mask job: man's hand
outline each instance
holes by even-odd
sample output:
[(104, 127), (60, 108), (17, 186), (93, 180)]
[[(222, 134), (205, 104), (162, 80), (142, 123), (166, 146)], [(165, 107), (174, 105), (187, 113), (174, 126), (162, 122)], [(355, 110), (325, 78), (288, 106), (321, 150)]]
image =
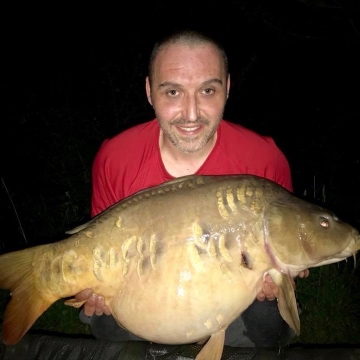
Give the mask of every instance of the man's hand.
[(95, 315), (100, 316), (104, 314), (107, 315), (111, 315), (111, 311), (107, 305), (105, 305), (104, 297), (100, 295), (95, 294), (92, 289), (89, 288), (82, 291), (75, 295), (75, 299), (78, 301), (85, 301), (83, 308), (84, 314), (87, 316), (91, 316)]
[(308, 277), (310, 272), (309, 273), (309, 269), (305, 269), (305, 270), (299, 273), (298, 277), (302, 278), (306, 278)]
[[(262, 289), (257, 296), (257, 300), (259, 301), (263, 301), (266, 299), (271, 301), (278, 297), (278, 289), (277, 285), (273, 282), (271, 276), (268, 274), (266, 274), (263, 281), (262, 288)], [(310, 270), (306, 269), (305, 270), (299, 273), (298, 277), (303, 278), (305, 278), (309, 276), (309, 271)], [(293, 281), (294, 291), (296, 288), (296, 284), (294, 280)]]

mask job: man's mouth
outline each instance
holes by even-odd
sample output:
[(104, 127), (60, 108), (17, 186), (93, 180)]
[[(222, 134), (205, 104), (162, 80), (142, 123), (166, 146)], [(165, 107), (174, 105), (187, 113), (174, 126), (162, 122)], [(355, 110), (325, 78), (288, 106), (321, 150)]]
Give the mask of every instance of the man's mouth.
[(198, 126), (188, 127), (178, 126), (179, 129), (185, 132), (189, 132), (187, 133), (193, 132), (199, 129), (201, 127), (200, 125)]

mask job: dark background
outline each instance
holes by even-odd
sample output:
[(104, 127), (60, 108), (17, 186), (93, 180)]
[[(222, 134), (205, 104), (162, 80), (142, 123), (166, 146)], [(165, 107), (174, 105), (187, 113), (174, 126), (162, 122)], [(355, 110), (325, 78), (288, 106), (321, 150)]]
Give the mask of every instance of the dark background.
[(333, 0), (224, 0), (215, 3), (188, 1), (177, 3), (158, 1), (147, 3), (118, 4), (118, 8), (92, 7), (77, 8), (64, 6), (17, 8), (4, 11), (2, 54), (3, 63), (1, 84), (3, 104), (0, 128), (1, 148), (0, 222), (1, 226), (0, 252), (62, 239), (65, 231), (89, 219), (92, 161), (102, 141), (133, 125), (153, 118), (152, 109), (147, 102), (144, 89), (149, 52), (158, 35), (180, 25), (190, 25), (213, 32), (223, 40), (229, 56), (232, 86), (225, 114), (226, 119), (242, 124), (262, 134), (272, 136), (288, 158), (292, 169), (295, 193), (315, 201), (323, 201), (343, 219), (360, 228), (359, 205), (360, 158), (358, 132), (360, 93), (359, 51), (360, 39), (359, 1)]

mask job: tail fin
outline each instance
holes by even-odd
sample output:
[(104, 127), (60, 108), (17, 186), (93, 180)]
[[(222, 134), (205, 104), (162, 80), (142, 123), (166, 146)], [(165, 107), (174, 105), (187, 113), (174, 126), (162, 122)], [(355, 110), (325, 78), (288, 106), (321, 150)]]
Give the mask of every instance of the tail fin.
[(43, 298), (41, 292), (35, 287), (35, 279), (33, 271), (33, 260), (36, 247), (9, 253), (0, 256), (0, 288), (8, 289), (11, 293), (11, 299), (6, 308), (4, 315), (2, 340), (5, 345), (13, 345), (20, 341), (24, 335), (37, 319), (53, 302), (48, 298)]

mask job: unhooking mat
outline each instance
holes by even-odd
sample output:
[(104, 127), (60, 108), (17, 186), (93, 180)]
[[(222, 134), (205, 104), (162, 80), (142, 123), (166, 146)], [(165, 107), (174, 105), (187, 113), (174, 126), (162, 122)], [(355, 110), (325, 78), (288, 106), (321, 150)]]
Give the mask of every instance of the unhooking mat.
[[(17, 345), (6, 346), (0, 342), (0, 360), (99, 360), (190, 360), (194, 359), (202, 346), (198, 345), (160, 345), (142, 341), (110, 342), (95, 340), (91, 338), (50, 335), (41, 335), (28, 333)], [(360, 344), (356, 347), (310, 347), (297, 345), (279, 349), (236, 348), (225, 346), (223, 353), (222, 360), (282, 360), (286, 359), (293, 360), (360, 360)]]

